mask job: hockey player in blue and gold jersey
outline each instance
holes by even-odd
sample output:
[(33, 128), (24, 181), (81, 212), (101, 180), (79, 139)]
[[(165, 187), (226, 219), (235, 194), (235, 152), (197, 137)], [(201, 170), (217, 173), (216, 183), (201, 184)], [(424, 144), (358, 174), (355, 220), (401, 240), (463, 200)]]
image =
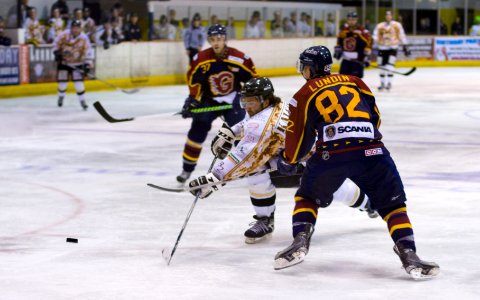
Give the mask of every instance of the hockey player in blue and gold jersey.
[[(189, 94), (182, 109), (182, 118), (192, 117), (192, 121), (183, 153), (183, 171), (177, 178), (178, 182), (183, 183), (188, 179), (195, 168), (202, 149), (202, 144), (205, 140), (214, 120), (219, 116), (223, 116), (227, 125), (232, 126), (245, 118), (245, 112), (239, 105), (239, 93), (241, 85), (257, 75), (255, 67), (250, 57), (237, 49), (226, 46), (226, 28), (216, 23), (208, 29), (208, 41), (211, 47), (198, 53), (192, 60), (187, 73), (187, 79), (189, 90)], [(233, 105), (231, 109), (193, 114), (190, 109), (219, 106), (227, 104)]]
[(424, 279), (436, 276), (440, 270), (437, 264), (423, 261), (417, 256), (412, 224), (408, 218), (404, 188), (395, 164), (388, 151), (381, 141), (382, 137), (379, 131), (380, 121), (380, 114), (371, 91), (361, 79), (355, 76), (330, 74), (332, 58), (329, 50), (323, 46), (316, 46), (306, 49), (300, 56), (298, 66), (299, 71), (307, 81), (290, 102), (289, 129), (286, 133), (285, 150), (280, 156), (277, 166), (280, 173), (285, 174), (294, 173), (298, 162), (307, 154), (315, 143), (317, 152), (308, 160), (300, 182), (300, 186), (295, 195), (295, 206), (292, 219), (293, 243), (275, 256), (275, 269), (282, 269), (302, 262), (307, 253), (316, 222), (318, 209), (329, 206), (333, 198), (333, 193), (347, 178), (353, 181), (368, 196), (373, 207), (385, 221), (394, 244), (394, 251), (399, 256), (405, 270), (415, 279)]

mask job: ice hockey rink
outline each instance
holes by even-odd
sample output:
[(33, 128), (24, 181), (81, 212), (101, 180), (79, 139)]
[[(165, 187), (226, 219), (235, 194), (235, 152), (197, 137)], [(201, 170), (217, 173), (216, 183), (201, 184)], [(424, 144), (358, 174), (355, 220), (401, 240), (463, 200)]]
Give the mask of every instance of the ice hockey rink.
[[(408, 198), (409, 217), (414, 227), (418, 254), (423, 259), (437, 262), (441, 268), (441, 274), (433, 280), (418, 282), (412, 280), (402, 268), (383, 220), (369, 218), (365, 213), (336, 203), (320, 211), (309, 253), (302, 264), (278, 272), (273, 269), (273, 256), (291, 243), (291, 219), (294, 189), (278, 189), (275, 229), (272, 238), (260, 244), (246, 245), (243, 236), (254, 214), (245, 181), (233, 182), (208, 198), (198, 202), (169, 267), (160, 254), (163, 248), (173, 246), (193, 200), (189, 193), (169, 193), (146, 187), (149, 182), (169, 186), (175, 186), (174, 178), (181, 171), (181, 154), (190, 121), (173, 114), (179, 111), (187, 94), (186, 86), (146, 87), (131, 96), (116, 91), (86, 93), (89, 102), (100, 101), (112, 116), (119, 118), (138, 116), (134, 121), (112, 124), (102, 119), (91, 106), (86, 113), (81, 110), (75, 94), (68, 94), (63, 108), (56, 108), (56, 96), (4, 99), (0, 103), (0, 300), (34, 299), (480, 299), (480, 220), (478, 210), (480, 203), (480, 74), (479, 68), (420, 68), (410, 76), (395, 76), (393, 91), (380, 93), (374, 90), (382, 117), (381, 131), (403, 178)], [(277, 94), (287, 101), (303, 83), (301, 76), (272, 78)], [(213, 157), (208, 145), (222, 122), (218, 119), (205, 144), (195, 175), (205, 174)], [(378, 85), (378, 71), (368, 69), (365, 80), (372, 89)], [(79, 243), (66, 243), (66, 237), (77, 238)]]

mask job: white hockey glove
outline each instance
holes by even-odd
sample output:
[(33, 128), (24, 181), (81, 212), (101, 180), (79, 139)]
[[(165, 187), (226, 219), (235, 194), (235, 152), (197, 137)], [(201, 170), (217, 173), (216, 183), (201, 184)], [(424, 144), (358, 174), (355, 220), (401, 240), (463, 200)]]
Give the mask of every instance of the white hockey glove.
[(232, 148), (235, 140), (235, 135), (228, 125), (225, 123), (223, 123), (222, 127), (219, 131), (216, 136), (212, 141), (211, 150), (214, 155), (220, 159), (224, 159), (228, 154)]
[[(212, 173), (208, 173), (207, 175), (201, 176), (189, 182), (189, 187), (192, 188), (204, 185), (211, 183), (219, 182), (220, 180)], [(218, 191), (221, 186), (225, 185), (225, 183), (222, 183), (224, 184), (205, 186), (205, 187), (189, 191), (196, 196), (198, 192), (200, 193), (198, 197), (202, 199), (207, 197), (213, 193), (214, 191)]]

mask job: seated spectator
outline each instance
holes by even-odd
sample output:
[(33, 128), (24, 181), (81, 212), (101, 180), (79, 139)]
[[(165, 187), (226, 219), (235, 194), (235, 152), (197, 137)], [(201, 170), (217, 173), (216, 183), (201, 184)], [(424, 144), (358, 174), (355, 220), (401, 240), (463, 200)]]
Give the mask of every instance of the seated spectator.
[(442, 19), (441, 21), (440, 19), (440, 35), (446, 35), (448, 34), (448, 30), (447, 26)]
[(463, 35), (464, 33), (463, 23), (461, 21), (460, 17), (456, 17), (455, 22), (452, 24), (451, 29), (451, 34), (454, 35)]
[(117, 33), (112, 27), (111, 23), (107, 18), (103, 23), (98, 29), (96, 37), (96, 45), (99, 46), (103, 46), (104, 49), (109, 49), (110, 45), (114, 45), (120, 43), (121, 41)]
[(176, 28), (168, 22), (168, 18), (164, 15), (161, 15), (160, 19), (160, 23), (159, 25), (154, 27), (154, 39), (167, 40), (175, 40), (176, 36)]
[(30, 8), (27, 19), (25, 22), (25, 39), (27, 44), (32, 44), (36, 46), (41, 45), (39, 44), (44, 44), (45, 42), (43, 38), (44, 30), (44, 26), (40, 25), (40, 24), (37, 18), (37, 12), (35, 8)]
[(83, 11), (83, 17), (85, 24), (84, 31), (89, 38), (90, 40), (90, 42), (95, 43), (96, 33), (96, 25), (94, 20), (90, 16), (90, 9), (87, 7), (85, 7)]
[(335, 20), (334, 19), (331, 13), (330, 12), (327, 16), (327, 20), (325, 28), (326, 28), (326, 32), (327, 36), (336, 36)]
[(215, 24), (220, 24), (219, 20), (217, 16), (218, 15), (213, 14), (210, 19), (210, 23), (209, 25), (211, 26)]
[(298, 35), (304, 37), (312, 36), (311, 35), (312, 28), (307, 21), (308, 17), (307, 13), (303, 12), (302, 11), (300, 20), (298, 23)]
[(5, 36), (4, 33), (5, 23), (3, 19), (1, 19), (0, 22), (0, 46), (7, 46), (7, 47), (11, 45), (11, 40), (10, 38)]
[(125, 40), (126, 41), (140, 41), (141, 39), (141, 30), (138, 24), (138, 15), (134, 12), (130, 17), (130, 21), (126, 24), (124, 32)]
[(74, 14), (72, 18), (72, 19), (69, 20), (67, 27), (69, 29), (71, 28), (71, 24), (74, 20), (78, 20), (80, 22), (82, 31), (83, 33), (85, 30), (85, 25), (86, 23), (84, 19), (83, 18), (83, 13), (82, 9), (78, 8), (77, 8), (75, 9), (74, 10)]
[(64, 27), (64, 21), (61, 17), (60, 10), (56, 8), (52, 10), (52, 14), (50, 19), (48, 23), (49, 24), (49, 28), (47, 32), (47, 43), (53, 43), (53, 42), (58, 35), (59, 34), (63, 31)]
[(246, 26), (245, 33), (245, 38), (263, 38), (265, 33), (265, 27), (263, 21), (260, 20), (260, 12), (255, 10), (252, 14), (251, 18), (247, 24)]
[(293, 24), (291, 20), (287, 17), (284, 17), (282, 21), (282, 25), (284, 37), (294, 37), (296, 34), (296, 28)]
[(236, 35), (234, 23), (234, 17), (230, 16), (226, 22), (226, 26), (227, 38), (231, 40), (236, 38)]
[(123, 9), (120, 3), (117, 3), (112, 7), (111, 11), (110, 22), (112, 26), (122, 40), (123, 40), (123, 32), (124, 24)]
[(280, 38), (284, 36), (283, 27), (282, 22), (281, 15), (280, 11), (275, 11), (274, 14), (274, 18), (271, 23), (271, 33), (272, 37), (276, 38)]
[(53, 12), (54, 9), (59, 9), (61, 17), (65, 21), (67, 21), (69, 18), (69, 8), (66, 2), (66, 0), (58, 0), (53, 4), (51, 8), (51, 12)]

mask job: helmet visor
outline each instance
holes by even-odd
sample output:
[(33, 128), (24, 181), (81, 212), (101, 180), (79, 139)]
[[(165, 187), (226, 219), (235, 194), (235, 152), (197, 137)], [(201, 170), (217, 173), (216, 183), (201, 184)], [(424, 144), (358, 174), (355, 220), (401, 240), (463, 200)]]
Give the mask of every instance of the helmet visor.
[(301, 60), (297, 60), (296, 67), (297, 72), (299, 73), (303, 73), (304, 67), (305, 69), (305, 65)]
[(244, 109), (248, 106), (253, 106), (257, 104), (262, 102), (261, 96), (241, 96), (240, 101), (240, 105), (242, 109)]

